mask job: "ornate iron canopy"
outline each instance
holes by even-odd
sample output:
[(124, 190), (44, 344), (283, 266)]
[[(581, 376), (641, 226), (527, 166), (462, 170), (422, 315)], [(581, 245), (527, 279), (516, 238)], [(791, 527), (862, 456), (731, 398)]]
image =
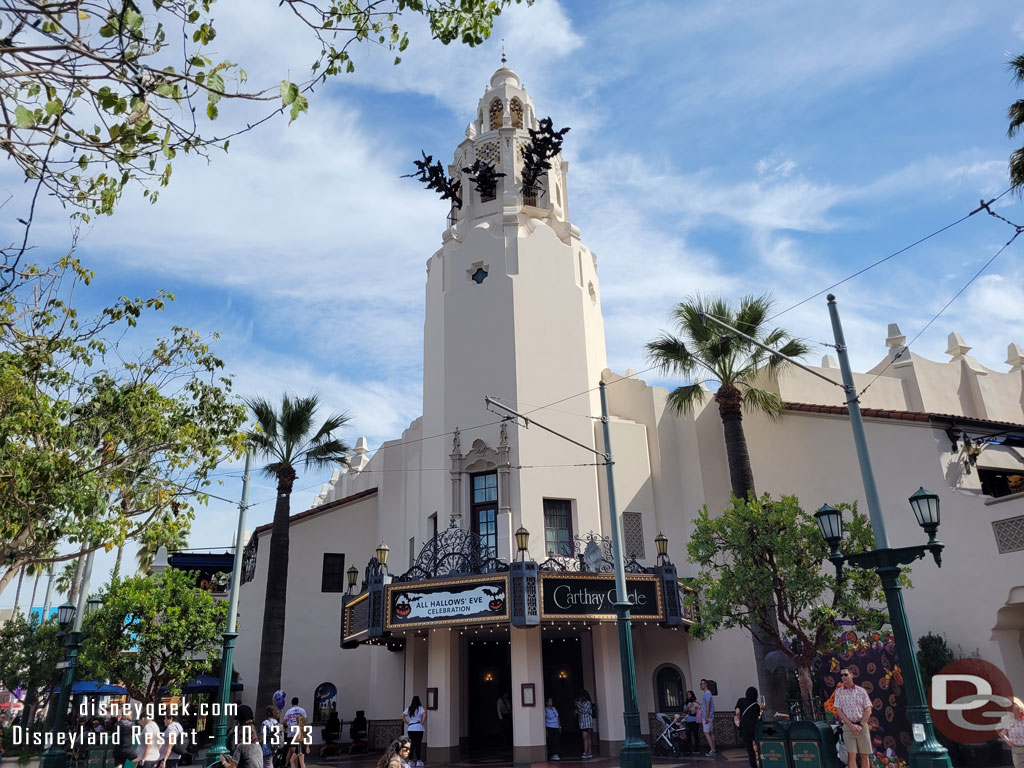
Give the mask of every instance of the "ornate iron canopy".
[[(606, 573), (614, 573), (614, 563), (611, 539), (595, 533), (592, 531), (582, 536), (576, 536), (571, 539), (572, 552), (561, 556), (555, 555), (539, 564), (540, 571), (568, 571)], [(629, 557), (624, 564), (625, 573), (640, 574), (653, 572), (639, 563), (634, 557)]]
[(452, 576), (501, 572), (509, 570), (508, 563), (493, 556), (489, 547), (481, 541), (481, 537), (476, 532), (461, 528), (454, 517), (448, 527), (423, 545), (415, 561), (409, 570), (393, 580), (397, 582), (419, 581)]

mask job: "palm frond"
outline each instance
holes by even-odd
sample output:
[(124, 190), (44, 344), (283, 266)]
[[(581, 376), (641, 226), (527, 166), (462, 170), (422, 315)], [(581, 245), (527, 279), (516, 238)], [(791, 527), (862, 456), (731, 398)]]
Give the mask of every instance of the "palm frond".
[(1009, 174), (1012, 188), (1019, 193), (1024, 189), (1024, 146), (1013, 152), (1010, 157), (1009, 168)]
[(323, 438), (328, 437), (330, 433), (339, 429), (350, 421), (350, 415), (347, 413), (335, 413), (326, 419), (318, 431), (311, 439), (311, 443), (316, 444), (323, 440)]
[(784, 410), (783, 403), (779, 395), (762, 389), (747, 386), (742, 391), (744, 409), (749, 412), (759, 412), (776, 421), (782, 414)]
[(302, 443), (312, 426), (313, 420), (320, 403), (319, 395), (315, 393), (304, 397), (296, 397), (287, 393), (282, 396), (282, 404), (279, 418), (281, 437), (286, 456), (291, 457)]
[(668, 405), (678, 414), (686, 414), (694, 412), (706, 399), (708, 392), (699, 384), (691, 384), (678, 387), (669, 394), (667, 400)]
[(659, 338), (646, 345), (647, 358), (665, 373), (676, 373), (690, 377), (697, 368), (697, 361), (686, 345), (681, 339), (666, 333), (662, 333)]
[(1008, 108), (1008, 118), (1010, 122), (1007, 133), (1009, 138), (1015, 137), (1024, 123), (1024, 99), (1017, 101)]
[(762, 327), (768, 317), (774, 302), (770, 294), (765, 294), (758, 296), (749, 295), (741, 298), (739, 310), (736, 314), (735, 322), (733, 326), (746, 335), (759, 339), (763, 332)]
[(349, 460), (350, 446), (342, 440), (335, 438), (328, 438), (317, 445), (308, 449), (303, 456), (304, 465), (316, 468), (339, 464), (347, 467)]
[[(793, 338), (789, 338), (781, 347), (775, 347), (779, 353), (793, 359), (800, 359), (809, 353), (811, 349), (810, 345), (800, 339)], [(768, 355), (764, 366), (767, 372), (770, 376), (775, 377), (788, 368), (792, 364), (787, 360), (775, 355)], [(789, 334), (785, 334), (787, 338)]]
[(1020, 54), (1010, 59), (1007, 67), (1016, 83), (1024, 83), (1024, 54)]
[(262, 397), (254, 397), (250, 398), (245, 398), (243, 401), (262, 431), (268, 438), (272, 440), (277, 437), (278, 429), (278, 423), (277, 414), (272, 404)]

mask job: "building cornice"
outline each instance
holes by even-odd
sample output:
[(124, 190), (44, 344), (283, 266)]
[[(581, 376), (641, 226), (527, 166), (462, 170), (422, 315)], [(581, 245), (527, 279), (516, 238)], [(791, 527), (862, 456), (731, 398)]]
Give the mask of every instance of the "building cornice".
[[(872, 408), (861, 408), (863, 418), (868, 418), (929, 423), (937, 428), (959, 427), (982, 431), (1020, 432), (1024, 430), (1024, 424), (983, 419), (959, 415)], [(787, 402), (783, 402), (783, 408), (788, 411), (844, 416), (848, 416), (848, 407), (840, 406)]]
[[(373, 487), (337, 500), (313, 507), (303, 512), (290, 516), (289, 521), (289, 526), (309, 519), (325, 512), (345, 506), (378, 493), (378, 487)], [(257, 537), (272, 530), (273, 522), (258, 526), (252, 534)]]

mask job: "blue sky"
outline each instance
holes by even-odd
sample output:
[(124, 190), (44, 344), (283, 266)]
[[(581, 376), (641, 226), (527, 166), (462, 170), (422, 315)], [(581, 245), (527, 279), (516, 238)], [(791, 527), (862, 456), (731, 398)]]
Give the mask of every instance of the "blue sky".
[[(84, 301), (98, 307), (118, 296), (168, 289), (179, 297), (166, 312), (144, 322), (143, 333), (156, 335), (176, 324), (223, 333), (219, 348), (242, 394), (319, 390), (331, 408), (353, 413), (349, 439), (365, 435), (371, 447), (395, 436), (420, 413), (424, 262), (439, 246), (447, 207), (411, 180), (401, 178), (422, 149), (449, 162), (490, 76), (499, 65), (501, 38), (539, 113), (572, 130), (566, 139), (571, 217), (598, 258), (610, 367), (646, 369), (642, 346), (665, 326), (671, 305), (695, 291), (719, 291), (732, 298), (769, 289), (782, 309), (960, 217), (1007, 187), (1006, 108), (1024, 92), (1014, 88), (1005, 67), (1008, 56), (1024, 51), (1024, 13), (1018, 3), (891, 2), (609, 2), (540, 0), (501, 16), (491, 40), (479, 49), (437, 44), (416, 24), (399, 68), (379, 49), (357, 54), (357, 71), (317, 90), (308, 113), (290, 126), (282, 118), (233, 141), (228, 154), (178, 159), (170, 186), (154, 207), (129, 192), (114, 217), (95, 221), (82, 235), (78, 255), (99, 275)], [(983, 213), (836, 289), (855, 366), (862, 371), (882, 359), (887, 323), (896, 322), (912, 338), (1014, 231)], [(1014, 243), (913, 346), (917, 353), (943, 361), (948, 332), (959, 331), (982, 364), (1003, 372), (1008, 342), (1024, 343), (1022, 243)], [(276, 5), (220, 0), (216, 53), (243, 64), (253, 84), (297, 78), (313, 56), (300, 28), (286, 25)], [(232, 505), (213, 501), (194, 526), (193, 546), (230, 545), (235, 525)], [(823, 296), (783, 315), (778, 322), (813, 342), (832, 338)], [(44, 206), (36, 231), (37, 260), (59, 256), (70, 237), (65, 211)], [(271, 519), (273, 488), (261, 478), (251, 491), (250, 529)], [(302, 473), (293, 500), (293, 512), (308, 506), (324, 477)], [(236, 499), (241, 486), (237, 464), (226, 466), (216, 494)], [(0, 166), (0, 190), (20, 203), (24, 189), (12, 168)], [(1006, 195), (999, 203), (1001, 215), (1024, 223), (1021, 201)], [(221, 121), (243, 120), (257, 113), (223, 105)], [(113, 560), (99, 559), (95, 578), (103, 580)], [(13, 604), (14, 585), (0, 595), (0, 607)], [(10, 221), (0, 221), (0, 236), (7, 238)]]

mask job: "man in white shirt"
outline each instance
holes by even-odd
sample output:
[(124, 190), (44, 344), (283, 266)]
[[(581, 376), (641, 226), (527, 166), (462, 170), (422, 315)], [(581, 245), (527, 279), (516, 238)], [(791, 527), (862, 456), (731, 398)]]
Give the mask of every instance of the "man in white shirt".
[(297, 720), (300, 715), (308, 719), (306, 711), (300, 706), (298, 697), (293, 697), (291, 701), (291, 706), (284, 714), (281, 721), (288, 729), (293, 736), (297, 731)]
[(139, 749), (142, 768), (158, 768), (161, 758), (162, 739), (160, 729), (155, 721), (143, 715), (139, 720), (142, 729)]

